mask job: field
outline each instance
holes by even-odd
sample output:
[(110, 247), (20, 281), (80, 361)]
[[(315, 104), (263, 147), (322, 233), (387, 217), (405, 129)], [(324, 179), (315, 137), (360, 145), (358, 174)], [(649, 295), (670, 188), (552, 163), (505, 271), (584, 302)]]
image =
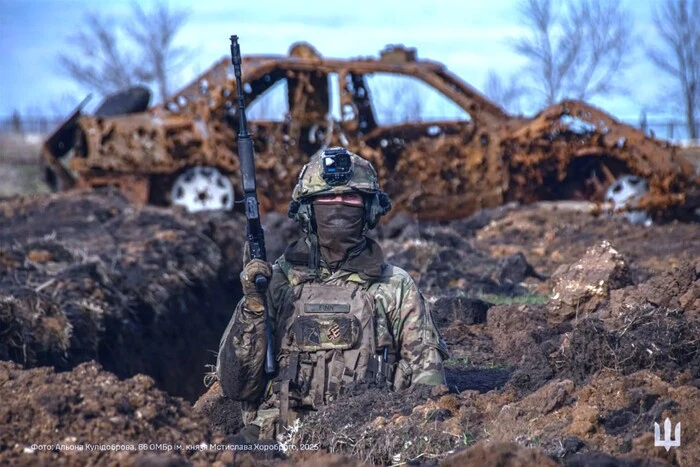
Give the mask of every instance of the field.
[[(222, 396), (217, 383), (207, 389), (203, 382), (233, 308), (241, 293), (238, 278), (244, 230), (243, 216), (206, 213), (190, 215), (175, 209), (133, 206), (115, 191), (50, 194), (35, 177), (38, 143), (22, 150), (16, 139), (2, 140), (3, 172), (0, 219), (0, 463), (13, 465), (106, 464), (133, 465), (364, 465), (440, 465), (700, 466), (700, 239), (698, 224), (673, 221), (648, 227), (632, 225), (621, 218), (580, 212), (565, 203), (502, 206), (451, 222), (421, 222), (399, 214), (381, 225), (376, 234), (389, 261), (409, 271), (431, 304), (434, 319), (448, 344), (447, 385), (392, 393), (371, 385), (353, 387), (339, 400), (309, 417), (286, 439), (289, 446), (317, 446), (319, 450), (292, 452), (201, 449), (201, 444), (238, 444), (241, 423), (238, 405)], [(271, 214), (264, 217), (270, 257), (276, 257), (299, 232), (284, 215)], [(682, 424), (682, 446), (668, 450), (654, 446), (654, 423), (668, 419)], [(134, 450), (95, 449), (76, 452), (65, 446), (134, 445)]]
[(37, 135), (21, 135), (9, 133), (0, 133), (0, 199), (16, 195), (30, 193), (43, 193), (48, 192), (48, 187), (44, 184), (40, 164), (40, 157), (41, 137)]

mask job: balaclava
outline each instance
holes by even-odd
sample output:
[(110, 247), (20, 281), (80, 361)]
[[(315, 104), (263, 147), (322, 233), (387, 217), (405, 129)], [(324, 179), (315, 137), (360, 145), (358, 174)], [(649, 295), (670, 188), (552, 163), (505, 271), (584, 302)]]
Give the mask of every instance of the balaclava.
[(336, 203), (313, 203), (315, 223), (321, 257), (331, 269), (335, 269), (347, 259), (349, 255), (364, 249), (366, 242), (364, 234), (364, 224), (365, 220), (364, 207), (340, 202)]

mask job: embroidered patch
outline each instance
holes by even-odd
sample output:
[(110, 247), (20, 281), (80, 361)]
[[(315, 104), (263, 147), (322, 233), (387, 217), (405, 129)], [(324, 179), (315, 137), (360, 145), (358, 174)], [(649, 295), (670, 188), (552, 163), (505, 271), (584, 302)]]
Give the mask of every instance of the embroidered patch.
[(295, 336), (296, 345), (300, 351), (307, 351), (311, 352), (320, 350), (341, 349), (348, 349), (353, 347), (359, 340), (360, 333), (359, 324), (357, 318), (333, 315), (316, 315), (312, 316), (303, 316), (298, 318), (293, 325)]
[(338, 340), (338, 339), (341, 335), (341, 330), (338, 324), (334, 323), (328, 330), (327, 334), (328, 340), (332, 342)]

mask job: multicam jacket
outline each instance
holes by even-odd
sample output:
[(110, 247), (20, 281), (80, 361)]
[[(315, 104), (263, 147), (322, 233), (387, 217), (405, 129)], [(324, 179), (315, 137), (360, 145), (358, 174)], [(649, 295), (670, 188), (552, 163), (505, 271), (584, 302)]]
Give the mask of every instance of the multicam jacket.
[(427, 303), (409, 274), (400, 268), (385, 263), (379, 245), (368, 237), (366, 249), (333, 273), (322, 267), (314, 278), (306, 265), (308, 248), (303, 239), (293, 243), (274, 265), (267, 297), (269, 315), (275, 331), (275, 353), (278, 363), (278, 375), (265, 387), (264, 363), (266, 348), (264, 316), (252, 313), (239, 303), (221, 340), (217, 364), (217, 374), (225, 394), (235, 400), (244, 401), (244, 420), (248, 425), (255, 417), (256, 410), (276, 409), (284, 421), (289, 409), (313, 409), (332, 400), (346, 383), (359, 380), (373, 380), (399, 390), (414, 384), (436, 385), (446, 383), (442, 360), (447, 356), (446, 348), (434, 323)]

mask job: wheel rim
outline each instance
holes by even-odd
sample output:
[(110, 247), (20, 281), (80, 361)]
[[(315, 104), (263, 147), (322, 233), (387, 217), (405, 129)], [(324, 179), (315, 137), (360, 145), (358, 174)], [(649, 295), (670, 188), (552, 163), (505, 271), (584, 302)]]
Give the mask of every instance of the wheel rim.
[[(636, 207), (639, 200), (647, 194), (649, 190), (649, 184), (647, 180), (641, 177), (632, 175), (623, 175), (613, 182), (607, 189), (605, 199), (613, 204), (614, 209), (629, 208)], [(629, 210), (622, 213), (632, 224), (639, 224), (650, 225), (651, 221), (651, 217), (646, 211), (640, 210)]]
[(218, 169), (211, 167), (192, 167), (179, 175), (174, 182), (171, 193), (172, 204), (182, 206), (189, 212), (194, 212), (210, 210), (231, 210), (234, 202), (234, 190), (230, 179), (222, 174)]

